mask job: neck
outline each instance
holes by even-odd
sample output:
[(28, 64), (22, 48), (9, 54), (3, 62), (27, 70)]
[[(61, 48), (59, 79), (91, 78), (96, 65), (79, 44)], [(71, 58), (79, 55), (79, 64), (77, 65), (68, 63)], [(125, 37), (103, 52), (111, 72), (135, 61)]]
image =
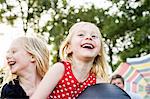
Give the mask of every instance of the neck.
[(19, 82), (22, 87), (28, 96), (31, 96), (35, 90), (41, 80), (41, 76), (40, 78), (36, 73), (30, 73), (32, 72), (28, 73), (25, 73), (23, 77), (23, 75), (21, 76), (19, 76)]
[(72, 70), (74, 75), (77, 79), (78, 81), (82, 82), (86, 80), (93, 65), (93, 62), (92, 61), (86, 62), (88, 61), (74, 60), (72, 62)]

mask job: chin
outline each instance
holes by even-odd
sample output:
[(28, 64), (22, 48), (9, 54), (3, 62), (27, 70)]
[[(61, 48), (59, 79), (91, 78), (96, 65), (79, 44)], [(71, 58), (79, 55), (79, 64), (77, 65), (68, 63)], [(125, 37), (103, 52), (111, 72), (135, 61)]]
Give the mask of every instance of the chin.
[(11, 73), (14, 74), (16, 74), (16, 70), (11, 69)]
[(83, 56), (83, 57), (90, 58), (95, 58), (97, 56), (90, 54), (92, 53), (84, 55)]
[(88, 61), (93, 60), (94, 57), (88, 56), (83, 56), (84, 59)]
[(11, 72), (12, 74), (16, 74), (16, 72), (12, 71)]

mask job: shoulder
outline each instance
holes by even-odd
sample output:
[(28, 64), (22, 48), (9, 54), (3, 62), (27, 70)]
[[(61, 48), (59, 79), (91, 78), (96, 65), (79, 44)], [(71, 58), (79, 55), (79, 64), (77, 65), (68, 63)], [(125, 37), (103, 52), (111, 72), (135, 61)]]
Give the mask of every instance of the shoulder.
[(6, 83), (2, 88), (2, 92), (3, 91), (15, 88), (18, 86), (19, 86), (19, 81), (15, 79), (14, 80), (9, 82), (10, 83)]
[(2, 99), (3, 98), (6, 97), (11, 93), (13, 93), (16, 87), (15, 86), (17, 85), (13, 85), (9, 83), (11, 82), (7, 83), (2, 87), (1, 94)]
[(48, 74), (50, 78), (51, 75), (55, 75), (60, 78), (60, 76), (62, 76), (64, 74), (65, 68), (63, 63), (59, 62), (56, 63), (52, 66), (51, 66), (46, 74), (47, 76)]
[(65, 69), (64, 64), (62, 62), (58, 62), (54, 64), (51, 69), (59, 70), (60, 71), (64, 71)]
[(1, 94), (4, 94), (5, 92), (5, 91), (9, 90), (9, 85), (10, 87), (9, 83), (7, 83), (2, 87)]
[(71, 67), (71, 64), (69, 62), (65, 61), (63, 61), (55, 63), (52, 67), (52, 69), (60, 70), (60, 71), (64, 72), (66, 68)]
[(10, 97), (8, 98), (12, 97), (16, 98), (21, 97), (27, 97), (25, 92), (21, 86), (19, 85), (19, 81), (17, 80), (12, 80), (14, 81), (9, 81), (11, 82), (7, 83), (2, 87), (1, 96), (3, 98)]

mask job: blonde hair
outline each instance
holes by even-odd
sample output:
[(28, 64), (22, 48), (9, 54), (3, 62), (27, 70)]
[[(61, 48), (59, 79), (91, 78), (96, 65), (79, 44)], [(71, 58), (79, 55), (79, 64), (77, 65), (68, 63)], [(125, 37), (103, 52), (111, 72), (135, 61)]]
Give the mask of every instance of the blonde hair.
[(43, 77), (47, 71), (49, 66), (49, 51), (47, 47), (46, 42), (45, 43), (42, 39), (35, 37), (19, 37), (18, 40), (22, 42), (22, 45), (26, 51), (30, 53), (36, 60), (36, 64), (37, 72), (40, 77)]
[[(23, 48), (35, 58), (36, 62), (36, 67), (38, 75), (42, 78), (43, 78), (49, 67), (49, 52), (46, 42), (43, 42), (45, 41), (41, 39), (36, 37), (30, 37), (22, 36), (24, 37), (19, 37), (16, 39), (14, 40), (18, 40), (16, 41), (21, 42)], [(16, 74), (12, 74), (10, 71), (9, 67), (7, 65), (3, 67), (3, 73), (4, 73), (3, 77), (3, 81), (0, 87), (0, 92), (2, 87), (2, 86), (10, 81), (12, 81), (14, 84), (13, 79), (16, 79), (17, 77), (17, 75)]]
[(91, 72), (94, 72), (98, 78), (102, 78), (107, 81), (108, 81), (108, 73), (107, 75), (106, 71), (108, 64), (105, 58), (105, 54), (104, 45), (102, 40), (102, 36), (100, 32), (98, 27), (94, 24), (89, 22), (80, 22), (75, 24), (70, 28), (69, 33), (65, 40), (63, 41), (61, 46), (60, 47), (60, 57), (62, 60), (66, 60), (70, 62), (72, 61), (72, 57), (71, 57), (70, 53), (67, 52), (68, 44), (70, 43), (73, 33), (75, 33), (78, 27), (81, 27), (85, 25), (89, 25), (94, 28), (95, 28), (98, 33), (99, 33), (101, 45), (100, 51), (99, 53), (94, 60), (92, 70), (91, 68)]

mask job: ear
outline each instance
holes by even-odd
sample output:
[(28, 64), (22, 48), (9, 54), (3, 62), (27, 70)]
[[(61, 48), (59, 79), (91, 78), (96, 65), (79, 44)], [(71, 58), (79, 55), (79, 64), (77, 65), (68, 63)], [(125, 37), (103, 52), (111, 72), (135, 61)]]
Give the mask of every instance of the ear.
[(34, 56), (32, 54), (31, 56), (31, 61), (33, 64), (36, 60)]
[(71, 53), (72, 53), (72, 48), (70, 44), (69, 43), (66, 49), (66, 51), (67, 55)]

